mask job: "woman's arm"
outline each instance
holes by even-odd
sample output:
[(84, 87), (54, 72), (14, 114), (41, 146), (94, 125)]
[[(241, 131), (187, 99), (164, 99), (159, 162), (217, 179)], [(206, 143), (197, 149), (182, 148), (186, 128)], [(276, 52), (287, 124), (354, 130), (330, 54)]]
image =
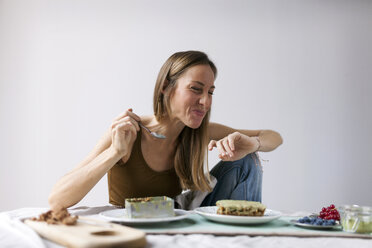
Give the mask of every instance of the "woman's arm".
[(129, 110), (117, 117), (114, 121), (111, 127), (100, 140), (90, 154), (74, 169), (63, 177), (55, 184), (49, 197), (49, 203), (52, 209), (66, 208), (78, 203), (111, 168), (121, 159), (128, 161), (139, 127), (137, 122), (140, 118)]
[(252, 130), (236, 129), (216, 123), (209, 123), (209, 140), (219, 140), (235, 132), (238, 132), (247, 136), (252, 137), (258, 137), (260, 141), (260, 146), (259, 151), (268, 152), (273, 150), (283, 143), (283, 139), (279, 133), (272, 130)]
[(214, 123), (209, 123), (209, 136), (210, 142), (208, 147), (210, 151), (216, 146), (220, 153), (220, 158), (226, 160), (235, 160), (240, 158), (250, 153), (257, 151), (261, 151), (266, 152), (271, 151), (277, 148), (283, 141), (279, 133), (271, 130), (252, 130), (234, 129), (220, 124)]

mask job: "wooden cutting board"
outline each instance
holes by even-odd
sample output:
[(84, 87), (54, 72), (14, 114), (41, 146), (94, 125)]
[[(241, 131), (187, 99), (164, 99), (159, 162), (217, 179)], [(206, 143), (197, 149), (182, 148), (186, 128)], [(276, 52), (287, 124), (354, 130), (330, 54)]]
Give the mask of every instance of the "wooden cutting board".
[(74, 248), (97, 247), (110, 247), (114, 246), (127, 247), (144, 247), (146, 243), (145, 233), (143, 231), (129, 227), (88, 218), (83, 217), (79, 217), (79, 220), (76, 225), (70, 226), (59, 224), (48, 224), (45, 222), (26, 220), (23, 222), (36, 231), (40, 236), (44, 238), (65, 246)]

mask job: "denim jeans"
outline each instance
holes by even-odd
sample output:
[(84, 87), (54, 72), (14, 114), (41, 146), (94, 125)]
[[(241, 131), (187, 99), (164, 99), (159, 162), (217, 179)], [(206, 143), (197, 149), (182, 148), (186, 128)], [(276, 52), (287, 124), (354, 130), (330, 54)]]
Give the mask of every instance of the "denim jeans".
[(221, 161), (209, 172), (217, 179), (217, 183), (212, 192), (208, 194), (201, 204), (201, 206), (215, 206), (216, 201), (226, 199), (256, 201), (261, 202), (262, 186), (262, 168), (258, 156), (254, 153), (252, 153), (239, 160), (235, 161)]

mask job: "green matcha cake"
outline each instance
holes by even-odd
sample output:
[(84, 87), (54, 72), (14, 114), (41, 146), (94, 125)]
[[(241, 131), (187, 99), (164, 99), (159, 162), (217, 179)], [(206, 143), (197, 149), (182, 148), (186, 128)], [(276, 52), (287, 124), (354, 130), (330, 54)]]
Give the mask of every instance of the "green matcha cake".
[(218, 207), (217, 212), (217, 214), (226, 215), (248, 216), (263, 216), (266, 209), (266, 206), (265, 206), (259, 202), (240, 200), (220, 200), (215, 203)]
[(155, 197), (133, 198), (129, 198), (125, 199), (125, 205), (127, 216), (130, 218), (159, 218), (170, 217), (175, 216), (174, 207), (174, 199), (164, 196), (157, 196)]

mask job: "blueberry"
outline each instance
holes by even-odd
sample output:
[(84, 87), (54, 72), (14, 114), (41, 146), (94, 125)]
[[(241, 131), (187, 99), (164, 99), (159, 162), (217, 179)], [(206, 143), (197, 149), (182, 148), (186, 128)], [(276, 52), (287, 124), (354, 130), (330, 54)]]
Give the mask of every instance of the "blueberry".
[(310, 218), (307, 216), (306, 215), (303, 219), (305, 223), (309, 223), (310, 222)]
[(299, 218), (297, 222), (301, 223), (305, 223), (305, 222), (304, 218), (300, 218), (300, 220)]
[(322, 225), (324, 223), (322, 219), (318, 218), (317, 218), (315, 222), (315, 225)]
[(329, 221), (330, 226), (331, 225), (335, 225), (335, 221), (336, 220), (332, 219), (330, 220)]

